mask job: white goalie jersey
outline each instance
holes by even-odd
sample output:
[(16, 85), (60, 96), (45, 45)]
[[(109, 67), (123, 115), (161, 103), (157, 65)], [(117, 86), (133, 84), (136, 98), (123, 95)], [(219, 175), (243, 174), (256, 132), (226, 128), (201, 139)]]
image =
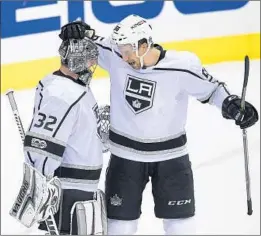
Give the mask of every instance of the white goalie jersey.
[(24, 149), (26, 161), (33, 166), (45, 176), (54, 175), (60, 178), (63, 189), (76, 189), (93, 192), (97, 190), (99, 180), (102, 167), (102, 144), (99, 135), (99, 125), (98, 107), (90, 88), (77, 83), (74, 79), (65, 76), (59, 70), (54, 73), (49, 75), (39, 82), (36, 93), (33, 119), (24, 139)]
[(229, 93), (224, 83), (220, 82), (211, 76), (201, 64), (200, 60), (195, 54), (184, 51), (164, 51), (160, 45), (153, 45), (161, 51), (159, 61), (153, 66), (139, 70), (135, 70), (124, 61), (119, 53), (112, 50), (108, 39), (98, 37), (94, 40), (99, 49), (99, 53), (98, 64), (110, 73), (111, 86), (110, 129), (110, 151), (115, 155), (127, 159), (146, 162), (162, 161), (185, 155), (187, 152), (186, 144), (187, 142), (185, 128), (187, 116), (188, 97), (193, 96), (201, 102), (206, 103), (213, 104), (220, 108), (222, 103)]

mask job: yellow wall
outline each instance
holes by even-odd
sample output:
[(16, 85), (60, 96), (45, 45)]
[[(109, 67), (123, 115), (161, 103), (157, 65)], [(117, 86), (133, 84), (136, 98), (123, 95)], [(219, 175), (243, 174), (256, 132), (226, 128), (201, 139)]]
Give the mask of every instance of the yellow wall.
[[(209, 64), (227, 61), (243, 60), (245, 55), (248, 55), (252, 59), (260, 59), (260, 33), (254, 33), (252, 34), (248, 34), (228, 36), (213, 38), (209, 38), (177, 42), (170, 42), (162, 44), (165, 49), (172, 50), (185, 50), (195, 52), (200, 58), (203, 64)], [(58, 57), (51, 58), (48, 58), (30, 61), (1, 65), (1, 93), (10, 88), (17, 90), (34, 87), (40, 79), (42, 79), (45, 75), (58, 69), (60, 62)], [(108, 73), (100, 68), (97, 68), (94, 78), (99, 78), (108, 76)]]

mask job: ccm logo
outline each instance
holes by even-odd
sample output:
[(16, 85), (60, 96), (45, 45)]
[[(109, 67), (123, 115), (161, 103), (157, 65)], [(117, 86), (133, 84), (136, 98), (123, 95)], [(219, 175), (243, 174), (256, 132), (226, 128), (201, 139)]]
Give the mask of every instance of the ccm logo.
[(169, 200), (168, 205), (174, 206), (175, 205), (183, 205), (190, 204), (191, 203), (191, 199), (187, 199), (189, 200), (182, 200), (174, 201), (170, 201)]

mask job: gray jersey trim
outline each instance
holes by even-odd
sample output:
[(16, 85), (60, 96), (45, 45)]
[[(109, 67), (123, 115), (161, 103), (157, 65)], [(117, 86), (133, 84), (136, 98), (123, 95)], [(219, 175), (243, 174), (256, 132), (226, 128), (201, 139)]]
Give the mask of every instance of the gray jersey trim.
[(154, 154), (155, 153), (144, 153), (136, 152), (136, 150), (129, 149), (121, 146), (119, 147), (115, 144), (110, 147), (110, 152), (115, 155), (129, 160), (141, 162), (156, 162), (163, 161), (171, 159), (180, 157), (188, 154), (188, 151), (186, 147), (182, 148), (179, 149), (172, 152), (164, 152), (158, 153), (158, 152)]
[(147, 155), (152, 155), (169, 154), (179, 152), (186, 150), (186, 145), (185, 145), (181, 147), (165, 150), (159, 151), (142, 151), (134, 149), (124, 146), (120, 145), (115, 143), (110, 140), (109, 141), (110, 146), (111, 146), (124, 150), (134, 153), (138, 154)]
[(59, 179), (61, 180), (62, 188), (63, 189), (75, 189), (85, 191), (92, 192), (96, 192), (98, 188), (98, 183), (94, 184), (92, 183), (88, 184), (90, 183), (75, 183), (70, 181), (68, 182), (67, 183), (66, 179), (61, 179), (63, 180)]
[(97, 170), (102, 169), (103, 164), (102, 166), (102, 164), (97, 166), (90, 166), (78, 165), (66, 163), (62, 163), (61, 166), (62, 167), (72, 168), (76, 169), (87, 170)]
[(88, 180), (80, 179), (64, 178), (58, 178), (63, 182), (71, 183), (80, 184), (89, 184), (87, 185), (92, 184), (97, 184), (99, 183), (99, 179), (97, 180)]

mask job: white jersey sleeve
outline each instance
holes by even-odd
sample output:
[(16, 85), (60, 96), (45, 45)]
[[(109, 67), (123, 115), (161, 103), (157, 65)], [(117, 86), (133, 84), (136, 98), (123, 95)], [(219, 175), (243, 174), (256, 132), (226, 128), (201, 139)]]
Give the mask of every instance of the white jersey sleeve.
[(98, 47), (99, 52), (98, 61), (99, 66), (106, 70), (109, 70), (111, 58), (113, 52), (111, 47), (109, 38), (99, 37), (101, 36), (95, 36), (93, 40)]
[(62, 157), (65, 150), (68, 139), (72, 132), (75, 122), (77, 115), (77, 106), (71, 106), (65, 101), (60, 98), (53, 96), (49, 97), (42, 102), (41, 101), (41, 95), (36, 97), (35, 101), (40, 103), (37, 103), (35, 105), (34, 113), (32, 122), (29, 129), (26, 134), (24, 142), (24, 148), (26, 160), (27, 162), (31, 162), (35, 168), (42, 172), (42, 174), (46, 175), (51, 175), (54, 173), (55, 169), (59, 167), (62, 161)]
[(224, 82), (220, 82), (209, 74), (205, 68), (202, 65), (199, 59), (196, 55), (192, 53), (188, 53), (185, 60), (185, 63), (187, 66), (186, 76), (183, 76), (180, 81), (181, 86), (184, 91), (193, 96), (203, 103), (207, 103), (216, 105), (217, 107), (221, 108), (223, 102), (226, 97), (230, 94)]

